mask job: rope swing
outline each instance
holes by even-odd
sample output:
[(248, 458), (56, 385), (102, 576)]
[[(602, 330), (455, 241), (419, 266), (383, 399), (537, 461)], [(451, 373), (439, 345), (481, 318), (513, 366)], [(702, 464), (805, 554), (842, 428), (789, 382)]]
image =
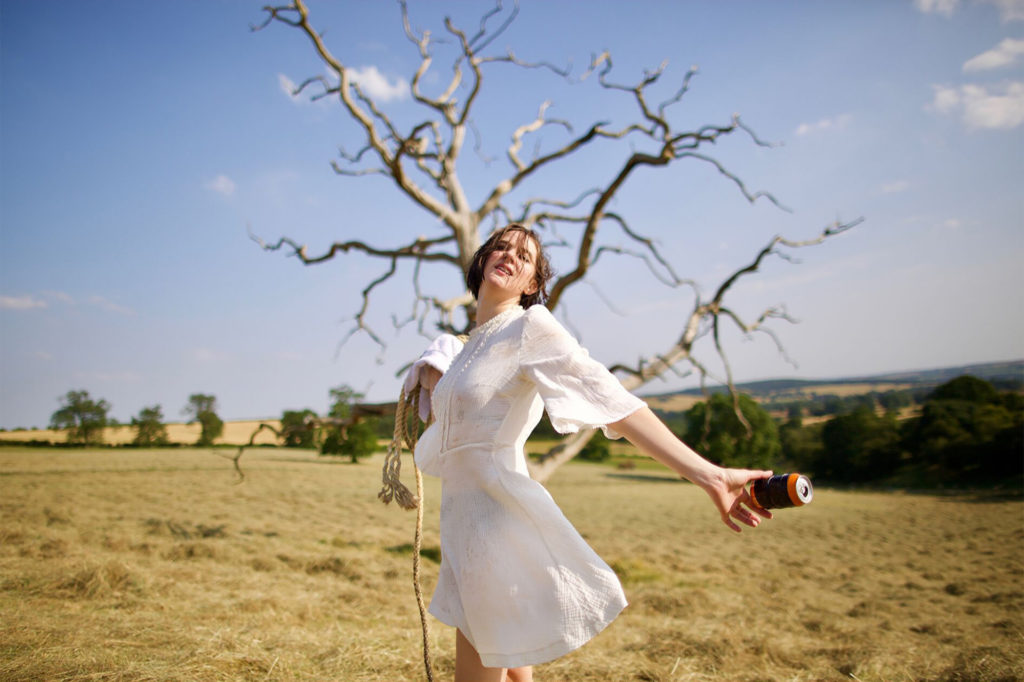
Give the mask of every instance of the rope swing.
[[(423, 512), (423, 490), (422, 473), (413, 462), (416, 479), (416, 493), (412, 493), (400, 480), (401, 456), (404, 444), (410, 452), (414, 452), (419, 433), (418, 418), (419, 386), (412, 390), (412, 396), (407, 396), (403, 387), (396, 408), (394, 434), (385, 457), (382, 475), (382, 487), (377, 497), (386, 505), (393, 500), (402, 508), (408, 510), (416, 509), (417, 515), (413, 552), (413, 584), (421, 622), (424, 666), (428, 682), (433, 681), (427, 618), (420, 581), (420, 555), (422, 540)], [(411, 429), (408, 422), (411, 415), (413, 422)]]

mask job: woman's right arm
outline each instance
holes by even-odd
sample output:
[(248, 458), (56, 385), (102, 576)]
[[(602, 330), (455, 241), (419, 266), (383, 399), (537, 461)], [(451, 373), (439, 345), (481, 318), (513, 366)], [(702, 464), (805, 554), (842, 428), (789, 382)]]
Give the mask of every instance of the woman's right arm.
[(414, 391), (419, 390), (419, 416), (425, 422), (429, 420), (432, 406), (432, 392), (443, 373), (449, 366), (456, 355), (462, 350), (463, 342), (451, 334), (443, 334), (432, 342), (415, 363), (411, 366), (404, 383), (404, 389), (407, 396), (411, 396)]

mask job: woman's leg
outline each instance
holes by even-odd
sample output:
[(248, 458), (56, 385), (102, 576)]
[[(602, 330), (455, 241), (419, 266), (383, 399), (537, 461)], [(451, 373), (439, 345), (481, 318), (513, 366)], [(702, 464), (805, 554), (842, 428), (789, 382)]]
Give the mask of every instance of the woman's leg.
[(521, 667), (507, 669), (507, 678), (508, 682), (533, 682), (532, 666), (525, 666)]
[(502, 668), (484, 668), (478, 653), (461, 631), (457, 629), (456, 642), (456, 659), (455, 682), (506, 682), (506, 671)]

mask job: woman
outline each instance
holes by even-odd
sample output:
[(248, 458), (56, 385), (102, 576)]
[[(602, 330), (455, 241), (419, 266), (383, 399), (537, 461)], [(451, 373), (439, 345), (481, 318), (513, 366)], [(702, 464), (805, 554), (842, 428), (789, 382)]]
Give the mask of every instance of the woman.
[(627, 604), (618, 578), (577, 533), (542, 486), (528, 477), (524, 444), (545, 408), (555, 429), (566, 434), (588, 427), (601, 427), (609, 438), (624, 436), (638, 448), (702, 488), (716, 506), (724, 523), (738, 533), (741, 523), (753, 527), (772, 514), (752, 504), (745, 485), (772, 472), (721, 468), (707, 461), (676, 438), (662, 422), (568, 334), (542, 304), (551, 272), (535, 232), (515, 223), (493, 234), (475, 255), (466, 281), (477, 301), (477, 323), (464, 346), (448, 334), (435, 341), (406, 377), (409, 388), (421, 385), (421, 408), (430, 409), (436, 419), (416, 444), (415, 460), (425, 473), (442, 477), (441, 524), (442, 564), (430, 611), (441, 621), (457, 628), (455, 682), (532, 681), (532, 665), (549, 661), (581, 646), (613, 620)]

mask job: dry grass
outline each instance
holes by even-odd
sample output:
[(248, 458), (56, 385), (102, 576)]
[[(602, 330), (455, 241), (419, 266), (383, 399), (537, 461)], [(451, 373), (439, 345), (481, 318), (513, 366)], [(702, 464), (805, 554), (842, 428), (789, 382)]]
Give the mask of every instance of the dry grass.
[[(248, 443), (250, 438), (262, 422), (266, 423), (276, 428), (280, 429), (280, 421), (276, 419), (246, 420), (225, 422), (223, 433), (215, 442), (219, 444), (239, 445)], [(62, 430), (44, 429), (19, 430), (0, 432), (0, 441), (25, 441), (38, 440), (53, 443), (64, 443), (67, 439), (67, 432)], [(202, 429), (199, 423), (166, 423), (169, 442), (179, 444), (195, 444), (199, 438)], [(135, 427), (128, 425), (104, 428), (104, 443), (110, 445), (132, 444), (138, 432)], [(257, 445), (268, 444), (272, 445), (278, 442), (277, 437), (270, 431), (264, 430), (254, 439)]]
[[(0, 680), (422, 680), (418, 621), (409, 578), (413, 515), (376, 502), (379, 456), (358, 465), (322, 460), (307, 452), (263, 449), (246, 453), (247, 479), (236, 486), (229, 463), (203, 450), (80, 451), (2, 448), (0, 457)], [(935, 496), (819, 490), (813, 506), (781, 512), (769, 526), (737, 536), (722, 527), (697, 489), (651, 471), (617, 472), (609, 467), (574, 462), (557, 473), (549, 487), (569, 517), (623, 578), (632, 604), (608, 630), (581, 650), (536, 670), (537, 680), (1024, 680), (1024, 510), (1021, 500), (968, 495)], [(437, 577), (437, 481), (428, 478), (424, 578), (428, 594)], [(451, 629), (432, 622), (438, 679), (451, 679), (453, 638)]]

